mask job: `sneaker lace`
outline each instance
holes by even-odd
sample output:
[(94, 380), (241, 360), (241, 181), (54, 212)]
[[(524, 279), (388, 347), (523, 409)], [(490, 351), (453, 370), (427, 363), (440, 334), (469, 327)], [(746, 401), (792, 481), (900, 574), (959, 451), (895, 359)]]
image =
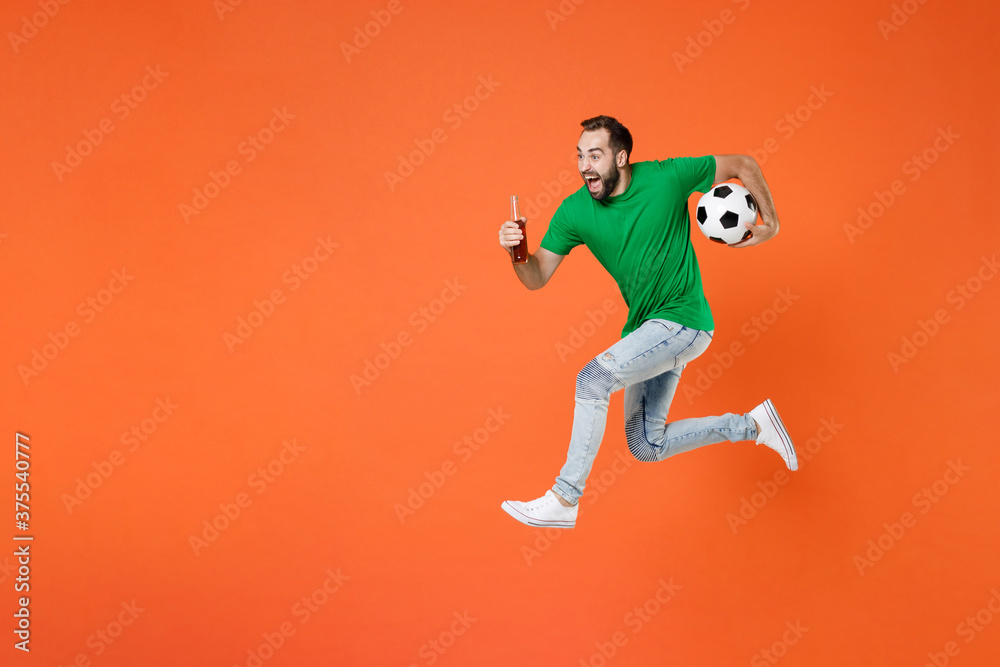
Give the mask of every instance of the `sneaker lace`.
[(536, 509), (542, 506), (547, 504), (553, 499), (547, 494), (543, 496), (534, 500), (530, 501), (525, 504), (526, 509)]

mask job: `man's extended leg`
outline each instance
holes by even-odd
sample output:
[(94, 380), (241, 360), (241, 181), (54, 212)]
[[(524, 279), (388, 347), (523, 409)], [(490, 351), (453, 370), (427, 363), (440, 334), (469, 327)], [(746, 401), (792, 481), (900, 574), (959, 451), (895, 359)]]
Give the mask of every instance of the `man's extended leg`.
[(706, 445), (727, 441), (736, 442), (755, 439), (758, 435), (756, 423), (749, 413), (741, 414), (728, 413), (724, 415), (684, 419), (669, 423), (665, 423), (684, 366), (681, 365), (660, 375), (626, 387), (624, 396), (626, 441), (631, 453), (640, 461), (660, 461), (668, 457)]

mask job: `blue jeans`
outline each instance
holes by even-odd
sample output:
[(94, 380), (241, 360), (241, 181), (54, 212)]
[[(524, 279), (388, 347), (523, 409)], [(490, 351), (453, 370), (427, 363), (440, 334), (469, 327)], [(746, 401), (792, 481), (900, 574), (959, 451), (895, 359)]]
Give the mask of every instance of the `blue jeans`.
[(692, 329), (664, 319), (650, 319), (589, 362), (577, 375), (574, 420), (567, 458), (552, 490), (573, 504), (583, 495), (586, 482), (604, 435), (610, 394), (624, 388), (625, 435), (629, 450), (640, 461), (656, 461), (706, 445), (726, 441), (756, 440), (757, 426), (750, 414), (732, 414), (679, 420), (668, 424), (666, 418), (684, 366), (704, 352), (711, 343), (713, 332)]

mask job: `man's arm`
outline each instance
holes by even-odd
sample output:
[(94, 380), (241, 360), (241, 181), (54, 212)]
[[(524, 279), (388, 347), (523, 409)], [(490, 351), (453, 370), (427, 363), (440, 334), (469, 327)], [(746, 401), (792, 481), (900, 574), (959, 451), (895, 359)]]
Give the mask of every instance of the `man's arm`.
[(740, 180), (753, 196), (758, 205), (761, 224), (754, 226), (751, 222), (748, 226), (752, 233), (751, 237), (737, 244), (730, 244), (730, 247), (741, 248), (757, 245), (774, 237), (779, 232), (779, 223), (770, 191), (758, 164), (754, 158), (746, 155), (715, 155), (716, 171), (714, 182), (716, 184), (735, 178)]
[[(530, 290), (539, 289), (545, 285), (565, 256), (554, 253), (540, 246), (535, 254), (529, 253), (527, 263), (521, 264), (513, 264), (515, 272), (523, 284)], [(505, 221), (499, 231), (499, 243), (509, 253), (511, 247), (518, 245), (523, 236), (517, 224), (511, 221)]]
[(521, 282), (530, 290), (540, 289), (547, 283), (565, 256), (553, 253), (540, 246), (534, 254), (529, 253), (527, 264), (513, 264), (516, 273)]

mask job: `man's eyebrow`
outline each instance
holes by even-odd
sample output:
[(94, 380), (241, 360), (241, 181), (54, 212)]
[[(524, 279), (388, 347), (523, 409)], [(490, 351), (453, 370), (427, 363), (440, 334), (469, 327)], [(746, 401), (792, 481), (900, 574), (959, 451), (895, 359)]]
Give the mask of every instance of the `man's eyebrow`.
[[(588, 149), (588, 152), (596, 151), (601, 152), (604, 150), (598, 147), (594, 147), (596, 148), (592, 148)], [(579, 146), (577, 148), (577, 152), (583, 152)]]

